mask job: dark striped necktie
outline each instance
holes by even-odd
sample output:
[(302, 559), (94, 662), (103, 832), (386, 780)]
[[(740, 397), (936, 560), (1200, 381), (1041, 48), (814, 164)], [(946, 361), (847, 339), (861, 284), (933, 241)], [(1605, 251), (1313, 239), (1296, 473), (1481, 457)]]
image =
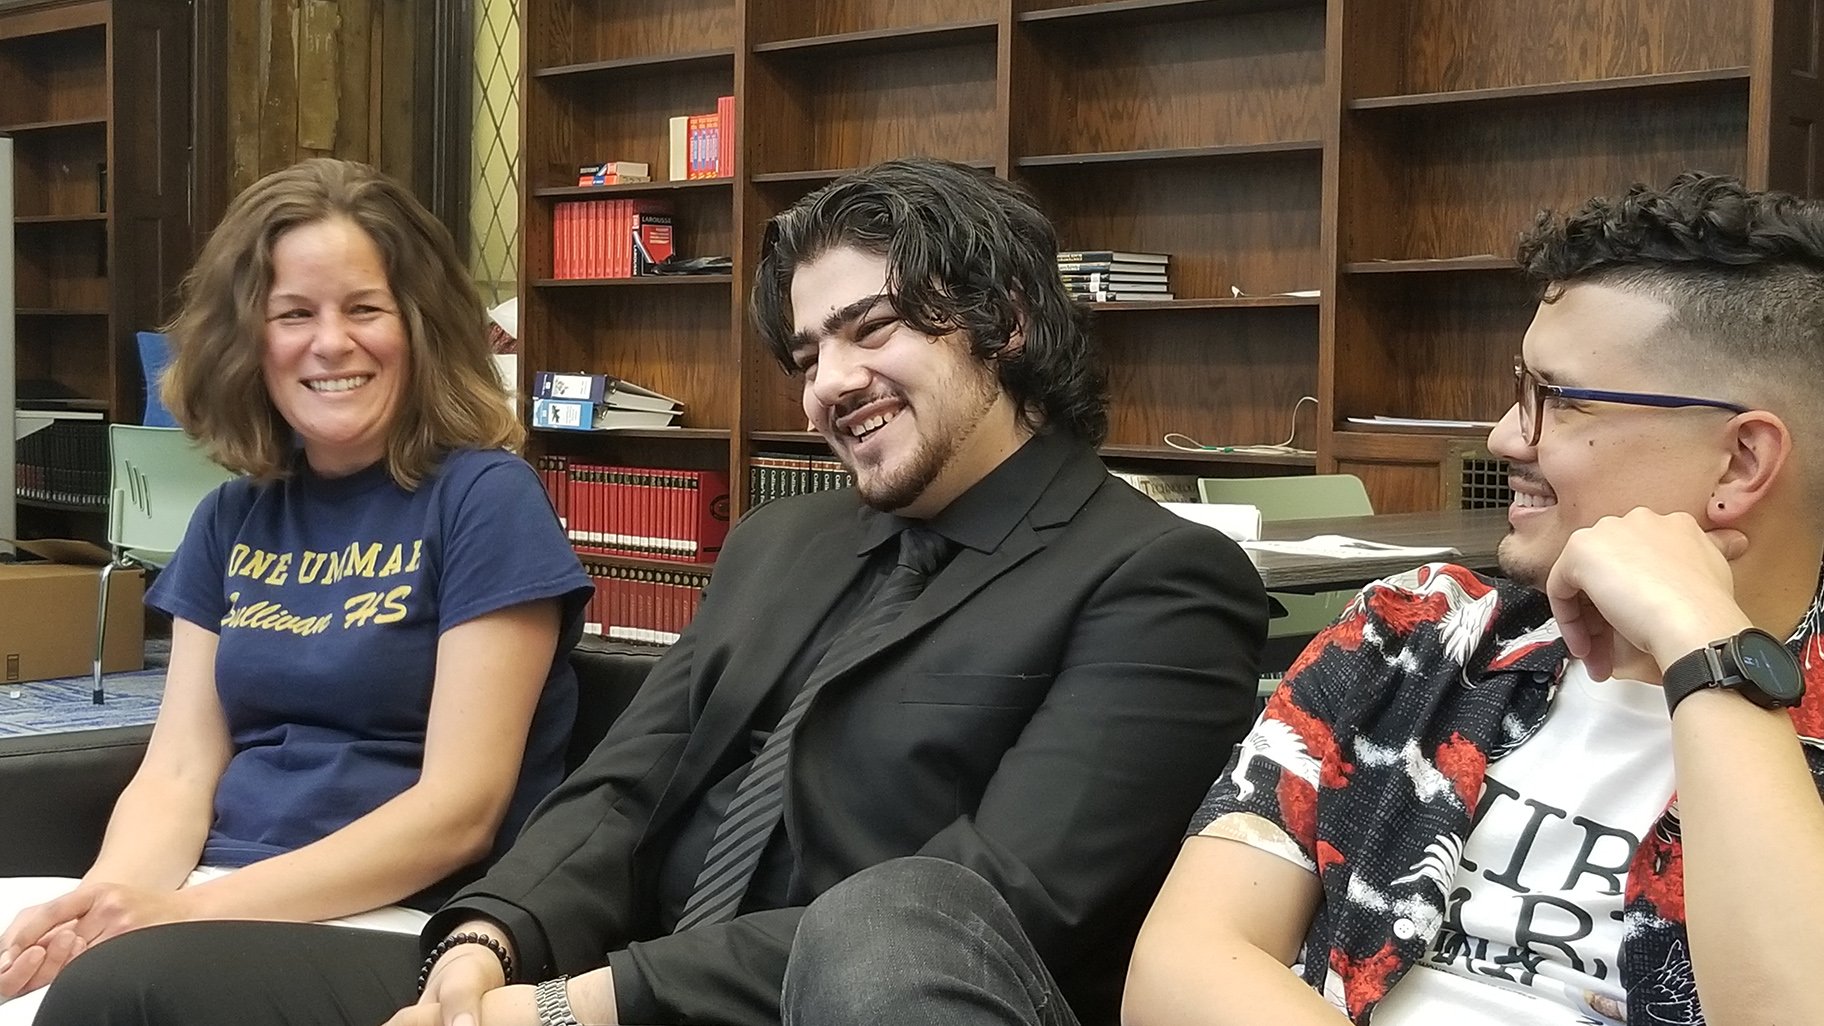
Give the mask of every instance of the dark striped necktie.
[(901, 533), (898, 562), (867, 607), (837, 636), (764, 743), (738, 787), (713, 838), (700, 873), (675, 930), (679, 932), (701, 925), (723, 922), (733, 918), (752, 881), (762, 855), (782, 816), (787, 758), (795, 731), (804, 713), (828, 677), (826, 669), (848, 665), (854, 655), (870, 649), (878, 635), (912, 603), (953, 552), (950, 541), (925, 527), (911, 526)]

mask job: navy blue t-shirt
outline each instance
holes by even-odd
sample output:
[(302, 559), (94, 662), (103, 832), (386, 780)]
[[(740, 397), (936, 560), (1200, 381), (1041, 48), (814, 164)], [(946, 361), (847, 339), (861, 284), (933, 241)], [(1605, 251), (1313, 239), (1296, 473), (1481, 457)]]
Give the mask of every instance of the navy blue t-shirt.
[(591, 588), (530, 465), (505, 451), (454, 451), (412, 492), (394, 484), (383, 462), (342, 479), (315, 476), (300, 457), (290, 478), (262, 486), (245, 478), (225, 484), (198, 506), (175, 560), (147, 594), (149, 605), (219, 633), (215, 681), (230, 733), (233, 752), (216, 790), (213, 825), (201, 858), (205, 865), (238, 867), (305, 846), (361, 817), (413, 785), (420, 776), (439, 636), (452, 627), (515, 604), (556, 597), (565, 600), (560, 642), (534, 715), (514, 796), (492, 851), (505, 851), (535, 804), (560, 781), (578, 686), (568, 659)]

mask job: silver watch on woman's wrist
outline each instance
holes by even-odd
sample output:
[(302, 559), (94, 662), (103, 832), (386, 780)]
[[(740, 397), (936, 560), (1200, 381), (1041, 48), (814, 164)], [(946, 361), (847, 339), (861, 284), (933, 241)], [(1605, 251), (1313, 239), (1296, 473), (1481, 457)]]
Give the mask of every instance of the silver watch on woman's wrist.
[(534, 1003), (540, 1026), (581, 1026), (572, 1009), (567, 988), (568, 976), (561, 976), (538, 984), (535, 988)]

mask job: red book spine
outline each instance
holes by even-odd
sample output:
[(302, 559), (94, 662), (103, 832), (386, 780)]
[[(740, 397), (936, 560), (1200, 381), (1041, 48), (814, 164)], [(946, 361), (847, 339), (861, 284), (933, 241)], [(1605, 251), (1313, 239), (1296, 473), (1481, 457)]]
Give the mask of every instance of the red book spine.
[(608, 490), (606, 494), (606, 510), (610, 523), (607, 529), (607, 537), (613, 550), (618, 553), (626, 553), (625, 537), (631, 533), (625, 499), (625, 488), (622, 468), (614, 467), (608, 470)]
[(589, 277), (595, 278), (613, 277), (608, 250), (609, 235), (608, 217), (610, 201), (597, 200), (591, 202), (592, 214), (591, 220), (590, 269)]
[(646, 641), (650, 644), (669, 644), (663, 621), (662, 606), (662, 578), (664, 571), (653, 569), (642, 570), (641, 578), (642, 626)]
[(684, 574), (672, 571), (665, 582), (664, 596), (666, 629), (674, 641), (686, 625), (683, 615), (683, 607), (679, 600)]
[(675, 643), (684, 626), (679, 615), (681, 611), (676, 599), (679, 590), (678, 585), (681, 575), (677, 572), (668, 572), (662, 583), (661, 601), (663, 608), (662, 618), (668, 641)]
[(639, 481), (641, 472), (634, 468), (623, 468), (620, 491), (623, 508), (624, 524), (622, 531), (626, 543), (624, 549), (632, 555), (645, 555), (646, 533)]
[(588, 479), (588, 464), (572, 463), (569, 467), (569, 488), (571, 511), (567, 533), (575, 547), (586, 548), (591, 546), (589, 535), (592, 505), (590, 483)]
[(649, 570), (640, 572), (640, 626), (646, 629), (646, 640), (654, 644), (665, 644), (672, 640), (666, 636), (666, 626), (658, 598), (665, 586), (658, 578), (659, 570)]
[(566, 457), (558, 456), (553, 457), (553, 487), (555, 495), (555, 506), (562, 524), (567, 527), (570, 521), (570, 496), (571, 490)]
[(649, 470), (642, 473), (640, 496), (645, 533), (644, 554), (650, 557), (663, 557), (667, 546), (658, 497), (662, 492), (662, 473)]
[(679, 574), (673, 579), (670, 591), (674, 630), (680, 634), (688, 626), (690, 618), (688, 602), (693, 578), (688, 574)]
[(665, 471), (647, 473), (643, 489), (643, 497), (649, 531), (648, 555), (664, 558), (669, 548), (668, 532), (664, 526), (662, 497), (664, 489)]
[(707, 578), (698, 578), (686, 591), (686, 614), (687, 622), (694, 619), (700, 605), (702, 589), (707, 583)]
[(616, 487), (614, 480), (613, 468), (599, 465), (596, 469), (597, 487), (597, 511), (596, 544), (607, 552), (617, 551), (613, 543), (615, 535), (621, 528), (613, 503)]
[(626, 600), (625, 568), (610, 566), (609, 571), (607, 612), (605, 620), (605, 635), (618, 640), (625, 640), (627, 622), (625, 614)]
[(552, 277), (556, 279), (567, 279), (570, 275), (568, 247), (569, 224), (571, 213), (571, 204), (567, 202), (555, 204), (552, 221), (552, 244), (553, 250)]
[(735, 123), (734, 108), (735, 98), (731, 95), (719, 97), (717, 103), (718, 125), (718, 147), (714, 172), (716, 177), (728, 177), (734, 175)]
[(586, 464), (573, 463), (569, 466), (567, 476), (572, 508), (566, 532), (574, 547), (581, 549), (588, 548), (588, 488)]
[(653, 495), (655, 520), (660, 526), (659, 531), (663, 539), (662, 549), (665, 559), (676, 561), (680, 558), (680, 542), (676, 524), (671, 514), (671, 498), (680, 471), (668, 470), (657, 480)]
[(643, 496), (650, 530), (647, 556), (658, 559), (673, 559), (671, 552), (673, 544), (666, 516), (664, 498), (670, 471), (658, 470), (648, 476)]
[(565, 221), (565, 241), (564, 245), (566, 270), (564, 277), (573, 279), (583, 277), (587, 274), (584, 265), (584, 242), (586, 203), (578, 201), (566, 204), (567, 214)]
[(605, 636), (608, 629), (607, 617), (608, 587), (607, 569), (599, 564), (586, 564), (585, 568), (589, 575), (595, 590), (590, 602), (586, 616), (585, 632)]
[(698, 542), (692, 524), (691, 511), (697, 488), (697, 472), (681, 471), (674, 480), (668, 503), (672, 524), (673, 537), (678, 538), (677, 557), (682, 562), (695, 563), (701, 559)]
[(632, 242), (632, 230), (636, 203), (631, 200), (622, 200), (617, 202), (617, 217), (614, 223), (614, 256), (617, 277), (631, 277), (633, 273)]
[(692, 511), (693, 531), (698, 561), (707, 563), (715, 560), (721, 550), (729, 528), (729, 508), (730, 484), (726, 471), (703, 471), (698, 473), (698, 490)]
[(688, 121), (689, 153), (687, 179), (697, 179), (708, 177), (706, 172), (705, 147), (707, 137), (708, 119), (712, 116), (707, 114), (691, 114)]

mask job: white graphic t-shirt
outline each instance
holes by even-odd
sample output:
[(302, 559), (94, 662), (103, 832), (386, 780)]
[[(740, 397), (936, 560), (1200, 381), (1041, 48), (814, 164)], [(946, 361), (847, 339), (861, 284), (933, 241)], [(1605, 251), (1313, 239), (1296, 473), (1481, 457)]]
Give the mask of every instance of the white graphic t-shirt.
[(1490, 767), (1472, 825), (1453, 879), (1443, 927), (1426, 954), (1389, 992), (1373, 1014), (1374, 1026), (1556, 1026), (1626, 1022), (1625, 997), (1617, 966), (1627, 868), (1644, 831), (1651, 829), (1673, 795), (1674, 781), (1669, 716), (1661, 687), (1628, 680), (1592, 681), (1580, 659), (1570, 661), (1550, 712), (1536, 735)]

